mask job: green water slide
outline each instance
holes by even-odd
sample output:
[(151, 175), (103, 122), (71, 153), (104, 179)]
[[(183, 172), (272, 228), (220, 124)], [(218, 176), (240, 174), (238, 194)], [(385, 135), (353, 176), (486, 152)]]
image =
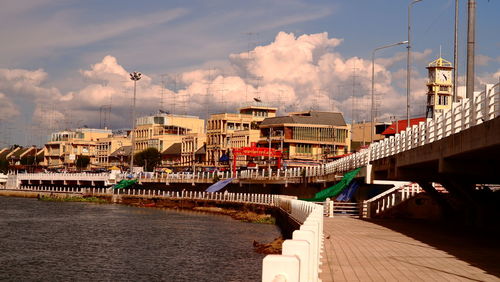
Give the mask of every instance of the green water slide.
[(138, 180), (137, 179), (129, 180), (123, 179), (125, 180), (121, 180), (120, 182), (113, 186), (113, 189), (118, 189), (131, 188), (132, 186), (138, 182)]
[(358, 168), (345, 174), (341, 180), (341, 181), (332, 186), (321, 191), (317, 193), (316, 193), (314, 197), (309, 199), (302, 199), (300, 200), (315, 202), (322, 202), (326, 200), (327, 198), (334, 197), (338, 195), (347, 187), (348, 187), (351, 182), (355, 177), (361, 169), (362, 168)]

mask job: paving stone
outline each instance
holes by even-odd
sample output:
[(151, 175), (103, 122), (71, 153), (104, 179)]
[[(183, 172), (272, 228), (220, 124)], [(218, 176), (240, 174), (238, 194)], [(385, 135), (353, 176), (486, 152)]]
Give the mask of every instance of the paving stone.
[(500, 281), (500, 247), (498, 243), (466, 236), (448, 231), (436, 225), (397, 220), (385, 220), (369, 221), (346, 217), (325, 218), (324, 229), (325, 239), (322, 270), (320, 277), (323, 282), (336, 281)]

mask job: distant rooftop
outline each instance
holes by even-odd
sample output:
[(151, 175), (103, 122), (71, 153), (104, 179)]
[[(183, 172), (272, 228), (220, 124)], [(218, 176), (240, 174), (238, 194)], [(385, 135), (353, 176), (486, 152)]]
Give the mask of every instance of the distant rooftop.
[(346, 123), (341, 113), (333, 112), (305, 111), (307, 112), (295, 112), (291, 113), (287, 116), (283, 116), (277, 117), (267, 118), (262, 122), (262, 126), (274, 124), (286, 124), (284, 123), (293, 124), (308, 124), (325, 125), (346, 126)]

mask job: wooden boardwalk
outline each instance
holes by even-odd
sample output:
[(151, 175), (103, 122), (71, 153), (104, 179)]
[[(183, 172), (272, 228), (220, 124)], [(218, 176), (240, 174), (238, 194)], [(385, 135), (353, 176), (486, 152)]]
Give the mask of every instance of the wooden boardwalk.
[(500, 281), (500, 249), (499, 238), (462, 230), (453, 230), (440, 225), (414, 221), (388, 220), (367, 221), (353, 218), (341, 217), (325, 218), (324, 232), (325, 236), (325, 249), (322, 260), (322, 272), (320, 277), (323, 282), (334, 281)]

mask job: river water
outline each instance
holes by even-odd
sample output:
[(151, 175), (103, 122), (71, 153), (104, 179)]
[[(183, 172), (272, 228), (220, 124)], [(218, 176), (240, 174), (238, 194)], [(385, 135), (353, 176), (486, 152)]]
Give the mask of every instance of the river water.
[(244, 223), (234, 220), (229, 217), (201, 213), (132, 207), (120, 205), (81, 203), (42, 202), (35, 199), (0, 197), (0, 281), (161, 281), (260, 281), (263, 255), (255, 253), (252, 246), (252, 241), (270, 242), (280, 234), (274, 225)]

